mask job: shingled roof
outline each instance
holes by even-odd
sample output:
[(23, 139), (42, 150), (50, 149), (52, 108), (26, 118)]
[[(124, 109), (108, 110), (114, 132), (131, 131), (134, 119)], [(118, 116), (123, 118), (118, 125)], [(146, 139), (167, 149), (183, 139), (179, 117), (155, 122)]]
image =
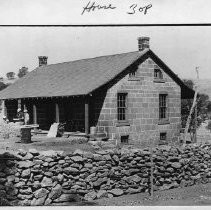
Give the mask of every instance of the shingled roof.
[[(150, 54), (154, 56), (159, 59), (150, 49), (144, 49), (146, 50), (120, 54), (105, 56), (62, 63), (55, 64), (39, 67), (37, 68), (2, 91), (0, 93), (0, 99), (10, 99), (25, 98), (44, 97), (70, 96), (79, 95), (86, 95), (90, 93), (103, 85), (107, 83), (117, 76), (138, 59), (147, 54)], [(182, 81), (166, 66), (169, 75), (174, 77), (175, 81), (184, 88), (185, 87)]]

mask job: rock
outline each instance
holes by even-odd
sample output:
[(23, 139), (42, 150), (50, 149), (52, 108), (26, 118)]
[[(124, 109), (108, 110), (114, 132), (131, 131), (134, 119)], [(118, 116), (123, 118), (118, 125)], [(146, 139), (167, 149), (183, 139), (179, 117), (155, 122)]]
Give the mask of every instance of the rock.
[(58, 174), (57, 177), (59, 182), (62, 182), (64, 180), (64, 176), (62, 174)]
[(32, 160), (34, 156), (30, 153), (27, 153), (23, 158), (23, 160)]
[(87, 193), (84, 197), (85, 200), (90, 201), (94, 200), (97, 196), (96, 192), (94, 191), (90, 191), (92, 192)]
[(19, 149), (18, 151), (18, 155), (22, 156), (22, 157), (26, 155), (28, 153), (22, 149)]
[(32, 191), (30, 187), (29, 187), (25, 189), (21, 189), (18, 191), (22, 194), (24, 194), (28, 195), (32, 194)]
[(115, 162), (119, 162), (119, 159), (117, 155), (115, 155), (112, 157)]
[(35, 181), (38, 181), (42, 179), (43, 175), (35, 175), (34, 178)]
[(25, 184), (26, 183), (22, 181), (17, 183), (14, 185), (14, 186), (18, 188), (22, 188)]
[(73, 153), (73, 155), (79, 155), (83, 156), (84, 152), (82, 150), (78, 149), (76, 149)]
[(209, 154), (205, 154), (204, 157), (206, 159), (210, 159), (210, 155)]
[(83, 155), (84, 158), (93, 159), (94, 158), (94, 154), (91, 152), (84, 152)]
[(97, 198), (101, 198), (106, 197), (108, 196), (108, 192), (105, 190), (99, 190), (97, 193)]
[(36, 199), (37, 197), (37, 199), (40, 198), (47, 196), (49, 192), (47, 189), (43, 188), (42, 188), (38, 190), (37, 190), (33, 193)]
[(44, 203), (47, 196), (46, 194), (45, 196), (37, 199), (35, 197), (31, 202), (31, 206), (42, 206)]
[(6, 168), (4, 169), (4, 173), (7, 175), (14, 175), (17, 171), (18, 170), (14, 167), (10, 168)]
[(18, 167), (22, 169), (27, 169), (33, 166), (35, 164), (31, 161), (22, 161), (18, 162)]
[(39, 152), (35, 149), (29, 149), (29, 153), (30, 153), (34, 156), (38, 156), (39, 154)]
[(60, 165), (65, 163), (65, 160), (60, 160), (59, 159), (58, 164), (60, 164)]
[(6, 174), (2, 172), (0, 172), (0, 178), (5, 178), (6, 176)]
[(30, 206), (31, 205), (31, 201), (27, 199), (20, 201), (18, 205), (25, 206)]
[(44, 177), (41, 183), (41, 186), (44, 187), (51, 187), (53, 185), (52, 180), (51, 178)]
[(15, 180), (15, 175), (11, 175), (7, 177), (7, 181), (10, 182), (14, 182)]
[(53, 175), (53, 173), (51, 172), (44, 172), (44, 175), (48, 177), (52, 177)]
[(87, 168), (93, 168), (93, 165), (90, 163), (85, 163), (84, 167)]
[(71, 158), (71, 160), (73, 160), (75, 162), (82, 162), (83, 160), (84, 159), (80, 156), (73, 156), (69, 158)]
[(63, 194), (58, 198), (53, 201), (54, 202), (58, 203), (65, 202), (74, 202), (81, 201), (81, 196), (80, 196), (76, 194)]
[(49, 151), (41, 151), (40, 154), (47, 157), (57, 157), (58, 153), (57, 152), (52, 150), (47, 150)]
[(21, 176), (22, 178), (26, 178), (30, 176), (31, 170), (29, 169), (25, 169), (24, 171), (23, 169)]
[(124, 193), (123, 190), (119, 189), (113, 189), (109, 191), (107, 191), (115, 196), (120, 196)]
[(103, 156), (99, 154), (93, 154), (94, 156), (94, 160), (99, 161), (103, 160)]
[(22, 200), (28, 199), (28, 200), (32, 198), (33, 196), (33, 194), (26, 195), (20, 194), (18, 194), (17, 197), (18, 198)]
[(50, 198), (52, 200), (59, 198), (62, 192), (62, 188), (61, 185), (57, 184), (51, 191), (49, 194), (48, 198)]
[(113, 194), (109, 193), (108, 192), (108, 196), (107, 194), (108, 198), (113, 198), (114, 197)]
[(183, 166), (178, 162), (173, 162), (172, 164), (171, 162), (171, 167), (177, 169), (179, 169)]
[(79, 170), (75, 168), (71, 167), (67, 167), (69, 168), (66, 168), (62, 171), (65, 171), (63, 172), (69, 175), (70, 174), (78, 174), (79, 172)]
[(104, 183), (107, 182), (107, 177), (103, 177), (105, 178), (98, 178), (97, 181), (93, 182), (93, 186), (96, 187), (100, 186)]
[(137, 175), (132, 175), (134, 176), (129, 176), (127, 179), (128, 182), (132, 182), (130, 181), (135, 182), (137, 183), (141, 181), (141, 177), (140, 177)]
[(5, 190), (5, 186), (4, 185), (0, 185), (0, 190)]
[(51, 158), (49, 157), (45, 159), (46, 160), (44, 161), (49, 163), (55, 161)]
[(47, 206), (52, 203), (52, 200), (49, 198), (48, 197), (45, 201), (44, 206)]
[(7, 180), (6, 178), (0, 178), (0, 184), (4, 184)]

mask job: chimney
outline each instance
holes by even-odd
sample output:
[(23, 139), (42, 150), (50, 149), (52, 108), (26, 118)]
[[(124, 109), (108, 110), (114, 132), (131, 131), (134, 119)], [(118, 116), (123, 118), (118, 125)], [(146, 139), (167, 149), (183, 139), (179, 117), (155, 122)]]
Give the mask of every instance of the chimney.
[(138, 37), (138, 49), (139, 51), (143, 51), (145, 49), (149, 49), (150, 47), (149, 42), (150, 38), (148, 37)]
[(48, 57), (46, 56), (38, 56), (39, 62), (39, 67), (46, 65), (47, 65), (47, 61)]

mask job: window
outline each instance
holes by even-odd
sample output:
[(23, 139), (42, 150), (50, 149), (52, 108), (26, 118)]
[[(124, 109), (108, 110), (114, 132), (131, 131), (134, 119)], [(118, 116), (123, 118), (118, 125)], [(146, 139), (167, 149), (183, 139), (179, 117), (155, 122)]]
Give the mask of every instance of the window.
[(126, 121), (126, 117), (127, 103), (127, 93), (118, 93), (117, 98), (117, 117), (118, 121)]
[(160, 140), (162, 141), (166, 141), (167, 133), (165, 132), (161, 133), (160, 134)]
[(160, 69), (154, 69), (154, 78), (157, 79), (163, 79), (163, 75)]
[(159, 143), (160, 145), (167, 144), (166, 140), (167, 142), (167, 133), (166, 132), (162, 132), (161, 134), (160, 132), (160, 142)]
[(133, 78), (136, 77), (136, 71), (131, 72), (129, 74), (129, 78)]
[(126, 136), (121, 136), (121, 143), (123, 143), (128, 144), (129, 136), (130, 135), (124, 135)]
[(167, 117), (167, 94), (160, 94), (159, 97), (159, 119), (166, 119)]

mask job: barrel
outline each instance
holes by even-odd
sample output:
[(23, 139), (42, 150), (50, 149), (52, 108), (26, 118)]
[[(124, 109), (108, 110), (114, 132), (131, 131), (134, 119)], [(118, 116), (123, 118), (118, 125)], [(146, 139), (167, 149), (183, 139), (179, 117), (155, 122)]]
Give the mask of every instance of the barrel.
[(21, 143), (31, 143), (31, 128), (21, 128)]

